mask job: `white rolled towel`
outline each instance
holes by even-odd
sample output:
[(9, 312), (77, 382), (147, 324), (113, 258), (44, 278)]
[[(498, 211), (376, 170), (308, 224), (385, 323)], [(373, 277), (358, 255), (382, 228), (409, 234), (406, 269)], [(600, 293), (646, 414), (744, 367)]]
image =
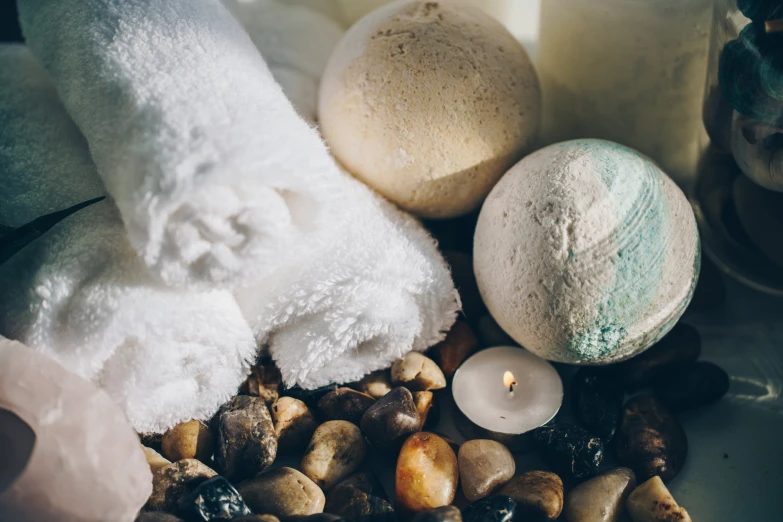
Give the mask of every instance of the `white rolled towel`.
[(288, 260), (298, 258), (308, 236), (317, 228), (323, 207), (338, 196), (321, 172), (334, 168), (317, 133), (298, 117), (242, 27), (218, 0), (19, 0), (19, 13), (26, 41), (52, 77), (64, 105), (85, 136), (101, 176), (120, 211), (132, 243), (151, 270), (171, 285), (215, 284), (237, 286), (258, 281)]
[[(236, 393), (257, 351), (253, 336), (230, 291), (200, 292), (172, 289), (151, 276), (129, 243), (117, 209), (107, 200), (72, 215), (0, 267), (0, 334), (16, 339), (41, 352), (46, 353), (70, 370), (102, 387), (124, 410), (138, 432), (160, 432), (185, 419), (208, 419), (224, 401)], [(36, 217), (100, 195), (105, 191), (89, 155), (86, 142), (61, 105), (49, 77), (23, 45), (1, 45), (0, 54), (0, 223), (18, 226)]]
[(340, 14), (335, 0), (318, 0), (306, 2), (299, 0), (223, 0), (224, 4), (243, 26), (268, 65), (275, 79), (281, 86), (301, 116), (313, 124), (317, 118), (317, 91), (329, 57), (344, 33), (343, 29), (339, 22)]
[[(268, 219), (270, 237), (287, 236), (293, 225), (305, 231), (289, 242), (263, 239), (265, 278), (236, 290), (237, 299), (259, 342), (269, 347), (287, 383), (309, 388), (332, 382), (346, 382), (385, 366), (412, 349), (423, 350), (442, 339), (454, 321), (460, 303), (447, 266), (432, 239), (416, 221), (396, 209), (339, 169), (316, 132), (299, 117), (274, 80), (248, 37), (226, 9), (215, 0), (57, 0), (19, 0), (22, 23), (27, 40), (52, 73), (67, 106), (84, 131), (110, 188), (124, 177), (107, 172), (100, 155), (118, 149), (110, 156), (126, 166), (163, 164), (166, 157), (192, 158), (197, 142), (208, 151), (224, 151), (209, 164), (207, 195), (235, 172), (242, 172), (248, 188), (247, 203), (253, 205), (266, 190), (281, 197), (292, 220), (276, 220), (276, 205), (260, 204), (258, 211)], [(193, 212), (204, 202), (214, 203), (216, 211), (224, 204), (219, 193), (203, 201), (198, 190), (190, 190), (184, 202)], [(200, 141), (177, 127), (166, 135), (164, 122), (191, 123), (200, 120)], [(125, 215), (149, 211), (142, 201), (131, 200)], [(225, 126), (215, 113), (229, 111), (236, 126)], [(177, 154), (168, 154), (165, 144), (188, 145)], [(223, 85), (227, 88), (209, 89), (207, 97), (201, 85)], [(142, 185), (126, 182), (125, 187), (134, 186), (139, 194), (146, 192)], [(150, 194), (160, 195), (158, 188), (148, 188)], [(193, 174), (183, 170), (183, 180)], [(159, 169), (156, 178), (169, 171)]]

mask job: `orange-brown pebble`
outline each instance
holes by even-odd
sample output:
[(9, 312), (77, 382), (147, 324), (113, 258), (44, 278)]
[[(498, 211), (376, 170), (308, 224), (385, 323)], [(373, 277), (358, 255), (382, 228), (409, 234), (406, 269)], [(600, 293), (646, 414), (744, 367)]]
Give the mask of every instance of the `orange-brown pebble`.
[(447, 335), (443, 341), (432, 348), (432, 356), (443, 372), (446, 378), (450, 379), (465, 359), (477, 350), (478, 346), (478, 340), (469, 325), (465, 322), (461, 321), (457, 321)]
[(395, 486), (396, 502), (396, 510), (405, 514), (416, 513), (433, 509), (451, 504), (457, 491), (458, 481), (458, 470), (457, 457), (448, 443), (437, 435), (426, 432), (419, 432), (410, 436), (403, 445), (397, 461)]
[(208, 463), (214, 451), (214, 436), (206, 424), (198, 420), (191, 420), (179, 424), (168, 430), (161, 439), (161, 454), (172, 462), (194, 458)]

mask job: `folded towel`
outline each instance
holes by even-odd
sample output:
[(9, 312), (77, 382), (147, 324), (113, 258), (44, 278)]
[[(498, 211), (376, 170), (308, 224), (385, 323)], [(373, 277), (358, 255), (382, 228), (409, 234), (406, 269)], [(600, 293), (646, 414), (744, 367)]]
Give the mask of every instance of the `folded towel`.
[[(403, 214), (338, 168), (316, 131), (300, 118), (275, 82), (248, 37), (226, 9), (214, 0), (89, 0), (20, 0), (21, 20), (28, 40), (53, 74), (66, 105), (84, 131), (110, 190), (133, 185), (105, 172), (113, 164), (100, 157), (106, 153), (122, 166), (157, 166), (160, 179), (171, 156), (164, 145), (182, 149), (176, 157), (192, 162), (201, 148), (210, 156), (203, 189), (193, 190), (191, 171), (180, 171), (189, 188), (181, 196), (181, 203), (196, 213), (220, 212), (226, 204), (216, 186), (240, 172), (246, 205), (253, 206), (268, 227), (261, 242), (267, 255), (259, 264), (265, 277), (236, 289), (237, 299), (259, 342), (269, 347), (286, 382), (307, 388), (357, 379), (369, 372), (384, 367), (411, 349), (422, 350), (442, 339), (455, 318), (460, 303), (446, 264), (433, 241), (417, 221)], [(161, 191), (135, 184), (139, 198), (129, 201), (124, 215), (146, 212), (142, 195), (156, 201)], [(200, 122), (198, 140), (173, 124), (178, 122), (186, 126)], [(103, 113), (106, 120), (99, 126), (92, 112)], [(216, 116), (227, 111), (233, 126)], [(118, 112), (118, 126), (107, 116)], [(206, 93), (201, 84), (219, 86)], [(168, 93), (181, 82), (181, 93)], [(266, 197), (271, 194), (281, 197), (278, 203)], [(111, 103), (120, 104), (113, 112)]]
[[(344, 32), (339, 22), (340, 16), (335, 3), (328, 0), (315, 0), (304, 4), (290, 0), (223, 0), (224, 4), (242, 25), (265, 60), (275, 79), (292, 102), (301, 116), (310, 122), (315, 122), (317, 117), (317, 92), (321, 77), (331, 54)], [(334, 9), (323, 12), (331, 4)]]
[[(158, 432), (189, 418), (207, 419), (237, 390), (248, 370), (248, 361), (255, 357), (255, 343), (250, 330), (229, 291), (197, 292), (171, 289), (152, 277), (129, 243), (116, 207), (107, 199), (69, 217), (0, 266), (0, 293), (4, 302), (0, 311), (0, 332), (49, 355), (69, 369), (101, 386), (124, 410), (138, 432)], [(0, 222), (16, 227), (37, 217), (102, 194), (105, 190), (90, 158), (86, 142), (64, 110), (47, 75), (23, 45), (1, 45), (0, 50)]]
[[(255, 283), (287, 260), (298, 258), (297, 247), (318, 223), (321, 207), (335, 196), (319, 171), (334, 169), (319, 136), (293, 110), (244, 30), (218, 0), (19, 0), (20, 19), (27, 42), (52, 77), (67, 110), (86, 137), (101, 176), (121, 213), (130, 239), (148, 266), (168, 284), (218, 283), (225, 285)], [(322, 149), (322, 155), (304, 151)]]

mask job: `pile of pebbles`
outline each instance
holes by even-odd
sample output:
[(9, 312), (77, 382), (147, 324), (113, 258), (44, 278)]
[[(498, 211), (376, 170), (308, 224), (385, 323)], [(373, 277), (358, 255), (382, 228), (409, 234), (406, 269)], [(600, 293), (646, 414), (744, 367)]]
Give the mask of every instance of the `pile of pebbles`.
[[(566, 396), (577, 425), (557, 421), (534, 431), (535, 450), (548, 469), (517, 472), (513, 455), (503, 444), (490, 440), (470, 440), (460, 445), (444, 435), (430, 431), (439, 421), (438, 397), (461, 362), (486, 343), (487, 328), (477, 337), (467, 322), (459, 321), (444, 341), (424, 354), (410, 353), (387, 370), (372, 373), (359, 382), (344, 387), (332, 386), (310, 391), (283, 387), (278, 370), (269, 361), (256, 366), (239, 393), (207, 423), (191, 419), (158, 436), (141, 436), (154, 477), (153, 492), (136, 522), (212, 521), (217, 520), (280, 522), (389, 522), (411, 520), (418, 522), (520, 522), (554, 520), (573, 522), (620, 522), (628, 514), (634, 522), (690, 521), (687, 512), (676, 503), (664, 484), (681, 471), (687, 455), (687, 438), (677, 416), (683, 410), (701, 407), (720, 398), (728, 389), (728, 375), (712, 363), (699, 361), (700, 339), (696, 329), (681, 323), (651, 349), (629, 361), (606, 367), (584, 367), (575, 372)], [(366, 464), (370, 452), (396, 456), (395, 497), (393, 505)], [(300, 462), (298, 467), (274, 467), (278, 455)], [(619, 467), (608, 467), (604, 456), (611, 455)]]

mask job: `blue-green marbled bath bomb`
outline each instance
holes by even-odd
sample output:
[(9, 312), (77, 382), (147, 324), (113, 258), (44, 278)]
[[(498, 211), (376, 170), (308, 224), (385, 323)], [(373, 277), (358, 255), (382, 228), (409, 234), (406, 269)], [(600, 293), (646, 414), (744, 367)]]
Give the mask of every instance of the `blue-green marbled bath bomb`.
[(632, 149), (604, 140), (577, 140), (552, 145), (523, 159), (502, 178), (485, 201), (477, 225), (474, 244), (474, 269), (482, 297), (497, 323), (520, 344), (546, 359), (575, 364), (605, 364), (628, 358), (648, 348), (675, 324), (691, 299), (700, 266), (700, 245), (694, 216), (685, 195), (651, 160)]

